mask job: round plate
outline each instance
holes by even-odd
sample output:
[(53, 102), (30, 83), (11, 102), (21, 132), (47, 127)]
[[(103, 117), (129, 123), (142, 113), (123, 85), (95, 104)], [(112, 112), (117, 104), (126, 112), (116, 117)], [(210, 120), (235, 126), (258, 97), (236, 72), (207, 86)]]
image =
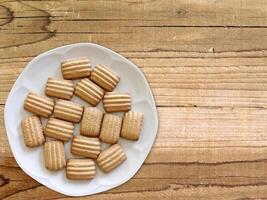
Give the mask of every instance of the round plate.
[[(119, 186), (131, 178), (138, 171), (148, 154), (152, 146), (156, 136), (158, 127), (158, 120), (156, 107), (150, 87), (145, 77), (136, 65), (114, 51), (98, 45), (89, 43), (78, 43), (57, 48), (41, 54), (32, 60), (25, 68), (16, 81), (7, 99), (5, 106), (4, 114), (5, 124), (9, 142), (14, 156), (18, 164), (27, 174), (40, 183), (56, 191), (67, 195), (76, 196), (88, 195), (98, 193)], [(32, 148), (27, 148), (24, 143), (20, 123), (23, 118), (32, 114), (23, 109), (23, 104), (27, 94), (31, 91), (44, 95), (44, 89), (48, 77), (55, 77), (62, 78), (60, 66), (61, 61), (81, 57), (86, 57), (91, 60), (91, 65), (104, 64), (117, 74), (121, 79), (118, 85), (114, 91), (125, 92), (129, 92), (132, 98), (132, 111), (141, 111), (144, 115), (144, 121), (140, 137), (138, 141), (128, 141), (121, 138), (118, 143), (122, 145), (128, 159), (121, 165), (111, 172), (106, 174), (97, 168), (96, 177), (90, 181), (76, 181), (68, 180), (65, 175), (65, 170), (54, 172), (47, 170), (44, 166), (43, 147)], [(75, 157), (70, 152), (70, 142), (64, 144), (67, 158)], [(72, 101), (77, 102), (85, 106), (91, 106), (74, 95)], [(75, 134), (79, 134), (79, 125), (75, 123)], [(42, 119), (43, 125), (46, 123), (46, 119)], [(102, 109), (102, 102), (97, 106)], [(108, 145), (102, 144), (103, 149)], [(122, 115), (122, 113), (117, 113), (117, 115)]]

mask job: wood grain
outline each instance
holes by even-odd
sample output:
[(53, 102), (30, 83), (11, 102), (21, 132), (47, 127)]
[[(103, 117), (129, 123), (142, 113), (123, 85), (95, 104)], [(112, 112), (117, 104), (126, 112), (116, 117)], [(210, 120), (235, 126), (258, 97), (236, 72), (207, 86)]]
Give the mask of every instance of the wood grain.
[(267, 73), (266, 69), (267, 57), (266, 47), (267, 25), (267, 2), (262, 0), (187, 1), (183, 0), (158, 1), (150, 0), (139, 1), (133, 0), (94, 1), (58, 0), (30, 0), (18, 1), (2, 0), (0, 4), (0, 162), (0, 199), (70, 199), (41, 185), (32, 179), (21, 170), (14, 159), (8, 143), (3, 120), (4, 105), (8, 94), (16, 79), (30, 60), (37, 55), (52, 48), (76, 42), (93, 42), (110, 48), (120, 53), (138, 65), (148, 79), (157, 104), (160, 124), (157, 138), (151, 152), (139, 172), (127, 183), (117, 188), (104, 193), (84, 198), (85, 199), (224, 199), (267, 199), (267, 127), (266, 123), (267, 117)]

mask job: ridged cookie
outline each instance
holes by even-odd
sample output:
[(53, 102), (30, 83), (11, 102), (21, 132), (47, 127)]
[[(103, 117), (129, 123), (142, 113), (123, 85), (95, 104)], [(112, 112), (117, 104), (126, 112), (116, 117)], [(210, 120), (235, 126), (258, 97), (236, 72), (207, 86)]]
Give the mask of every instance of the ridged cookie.
[(108, 68), (103, 65), (99, 64), (100, 65), (96, 65), (95, 67), (92, 71), (90, 79), (93, 81), (105, 90), (109, 92), (113, 91), (113, 90), (116, 86), (120, 80), (121, 79)]
[(97, 159), (97, 163), (101, 170), (102, 170), (107, 173), (108, 172), (109, 172), (121, 164), (127, 159), (125, 154), (123, 151), (123, 150), (119, 144), (115, 144), (113, 145), (101, 152)]
[(79, 104), (70, 101), (62, 100), (61, 99), (57, 101), (54, 108), (54, 117), (60, 119), (68, 121), (77, 123), (78, 122), (79, 122), (82, 116), (83, 112), (83, 106)]
[(96, 137), (99, 135), (102, 121), (103, 116), (103, 112), (98, 109), (99, 108), (92, 107), (88, 107), (84, 109), (83, 117), (82, 118), (80, 128), (80, 134), (86, 136)]
[(46, 136), (50, 137), (66, 142), (70, 140), (73, 137), (74, 127), (73, 123), (51, 117), (49, 118), (44, 131)]
[(27, 96), (24, 103), (24, 109), (33, 113), (34, 113), (39, 116), (46, 117), (46, 118), (50, 116), (52, 114), (54, 105), (54, 101), (51, 99), (47, 97), (39, 95), (35, 93), (30, 92)]
[(113, 144), (117, 142), (119, 138), (121, 129), (122, 119), (121, 117), (115, 115), (109, 114), (105, 114), (103, 120), (99, 137), (102, 141), (106, 143)]
[(68, 179), (77, 180), (86, 180), (94, 178), (96, 173), (96, 168), (95, 163), (93, 160), (89, 159), (69, 159), (67, 162), (66, 171), (66, 175)]
[(45, 138), (43, 132), (42, 125), (39, 117), (35, 116), (29, 116), (31, 117), (27, 117), (22, 120), (21, 125), (22, 130), (25, 144), (26, 146), (31, 148), (36, 147), (41, 145), (45, 142)]
[(71, 153), (77, 155), (86, 157), (91, 158), (97, 158), (101, 150), (100, 146), (100, 142), (98, 138), (91, 138), (79, 135), (75, 136), (74, 136), (71, 147)]
[(66, 165), (65, 151), (63, 142), (59, 141), (49, 141), (44, 144), (44, 153), (45, 163), (45, 167), (50, 170), (59, 170), (65, 167)]
[(76, 79), (80, 78), (89, 77), (91, 72), (91, 67), (89, 59), (83, 58), (77, 58), (79, 59), (68, 60), (61, 63), (61, 71), (64, 78), (65, 79)]
[(106, 112), (122, 112), (129, 111), (131, 108), (131, 97), (129, 94), (125, 93), (108, 93), (104, 95), (103, 102), (104, 108)]
[(75, 94), (90, 104), (94, 106), (95, 106), (99, 103), (102, 98), (104, 94), (104, 91), (94, 83), (92, 82), (87, 78), (86, 78), (79, 81), (75, 88)]
[(69, 100), (72, 98), (74, 91), (74, 85), (71, 81), (67, 80), (63, 80), (54, 78), (48, 78), (48, 80), (46, 84), (45, 90), (45, 94), (48, 96), (54, 97), (62, 99)]
[(139, 138), (140, 133), (142, 126), (143, 118), (143, 114), (139, 112), (128, 111), (130, 112), (126, 112), (124, 116), (123, 121), (121, 133), (121, 137), (126, 138), (124, 139), (134, 140), (138, 140)]

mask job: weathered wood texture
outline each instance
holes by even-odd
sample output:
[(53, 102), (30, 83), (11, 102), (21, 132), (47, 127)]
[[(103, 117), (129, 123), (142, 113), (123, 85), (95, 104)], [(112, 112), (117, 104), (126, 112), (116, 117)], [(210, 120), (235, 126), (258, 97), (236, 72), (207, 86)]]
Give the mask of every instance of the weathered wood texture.
[(149, 0), (139, 1), (133, 0), (95, 1), (27, 0), (23, 1), (1, 0), (0, 5), (0, 123), (0, 199), (67, 199), (69, 198), (46, 188), (30, 178), (19, 168), (12, 155), (7, 139), (3, 121), (3, 109), (9, 91), (26, 64), (35, 56), (49, 49), (76, 42), (93, 42), (110, 48), (120, 53), (138, 65), (145, 74), (151, 85), (157, 103), (160, 122), (159, 132), (151, 153), (136, 176), (124, 185), (104, 193), (84, 198), (88, 199), (221, 199), (267, 199), (267, 70), (266, 66), (267, 60), (267, 2), (263, 0), (224, 0), (220, 1), (196, 0), (188, 1), (184, 0), (158, 1)]

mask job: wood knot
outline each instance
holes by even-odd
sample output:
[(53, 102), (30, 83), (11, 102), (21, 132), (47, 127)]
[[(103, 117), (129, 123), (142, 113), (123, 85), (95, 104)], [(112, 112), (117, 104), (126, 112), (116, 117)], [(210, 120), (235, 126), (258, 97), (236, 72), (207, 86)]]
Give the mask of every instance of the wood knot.
[(187, 11), (183, 9), (180, 9), (176, 11), (176, 14), (180, 16), (182, 15), (183, 17), (187, 12)]
[(13, 11), (11, 11), (11, 9), (5, 6), (1, 5), (0, 6), (0, 13), (3, 14), (2, 18), (0, 18), (0, 26), (6, 25), (7, 24), (11, 22), (14, 18)]
[(2, 175), (0, 175), (0, 187), (2, 187), (7, 184), (9, 183), (10, 179), (8, 178), (6, 178)]

